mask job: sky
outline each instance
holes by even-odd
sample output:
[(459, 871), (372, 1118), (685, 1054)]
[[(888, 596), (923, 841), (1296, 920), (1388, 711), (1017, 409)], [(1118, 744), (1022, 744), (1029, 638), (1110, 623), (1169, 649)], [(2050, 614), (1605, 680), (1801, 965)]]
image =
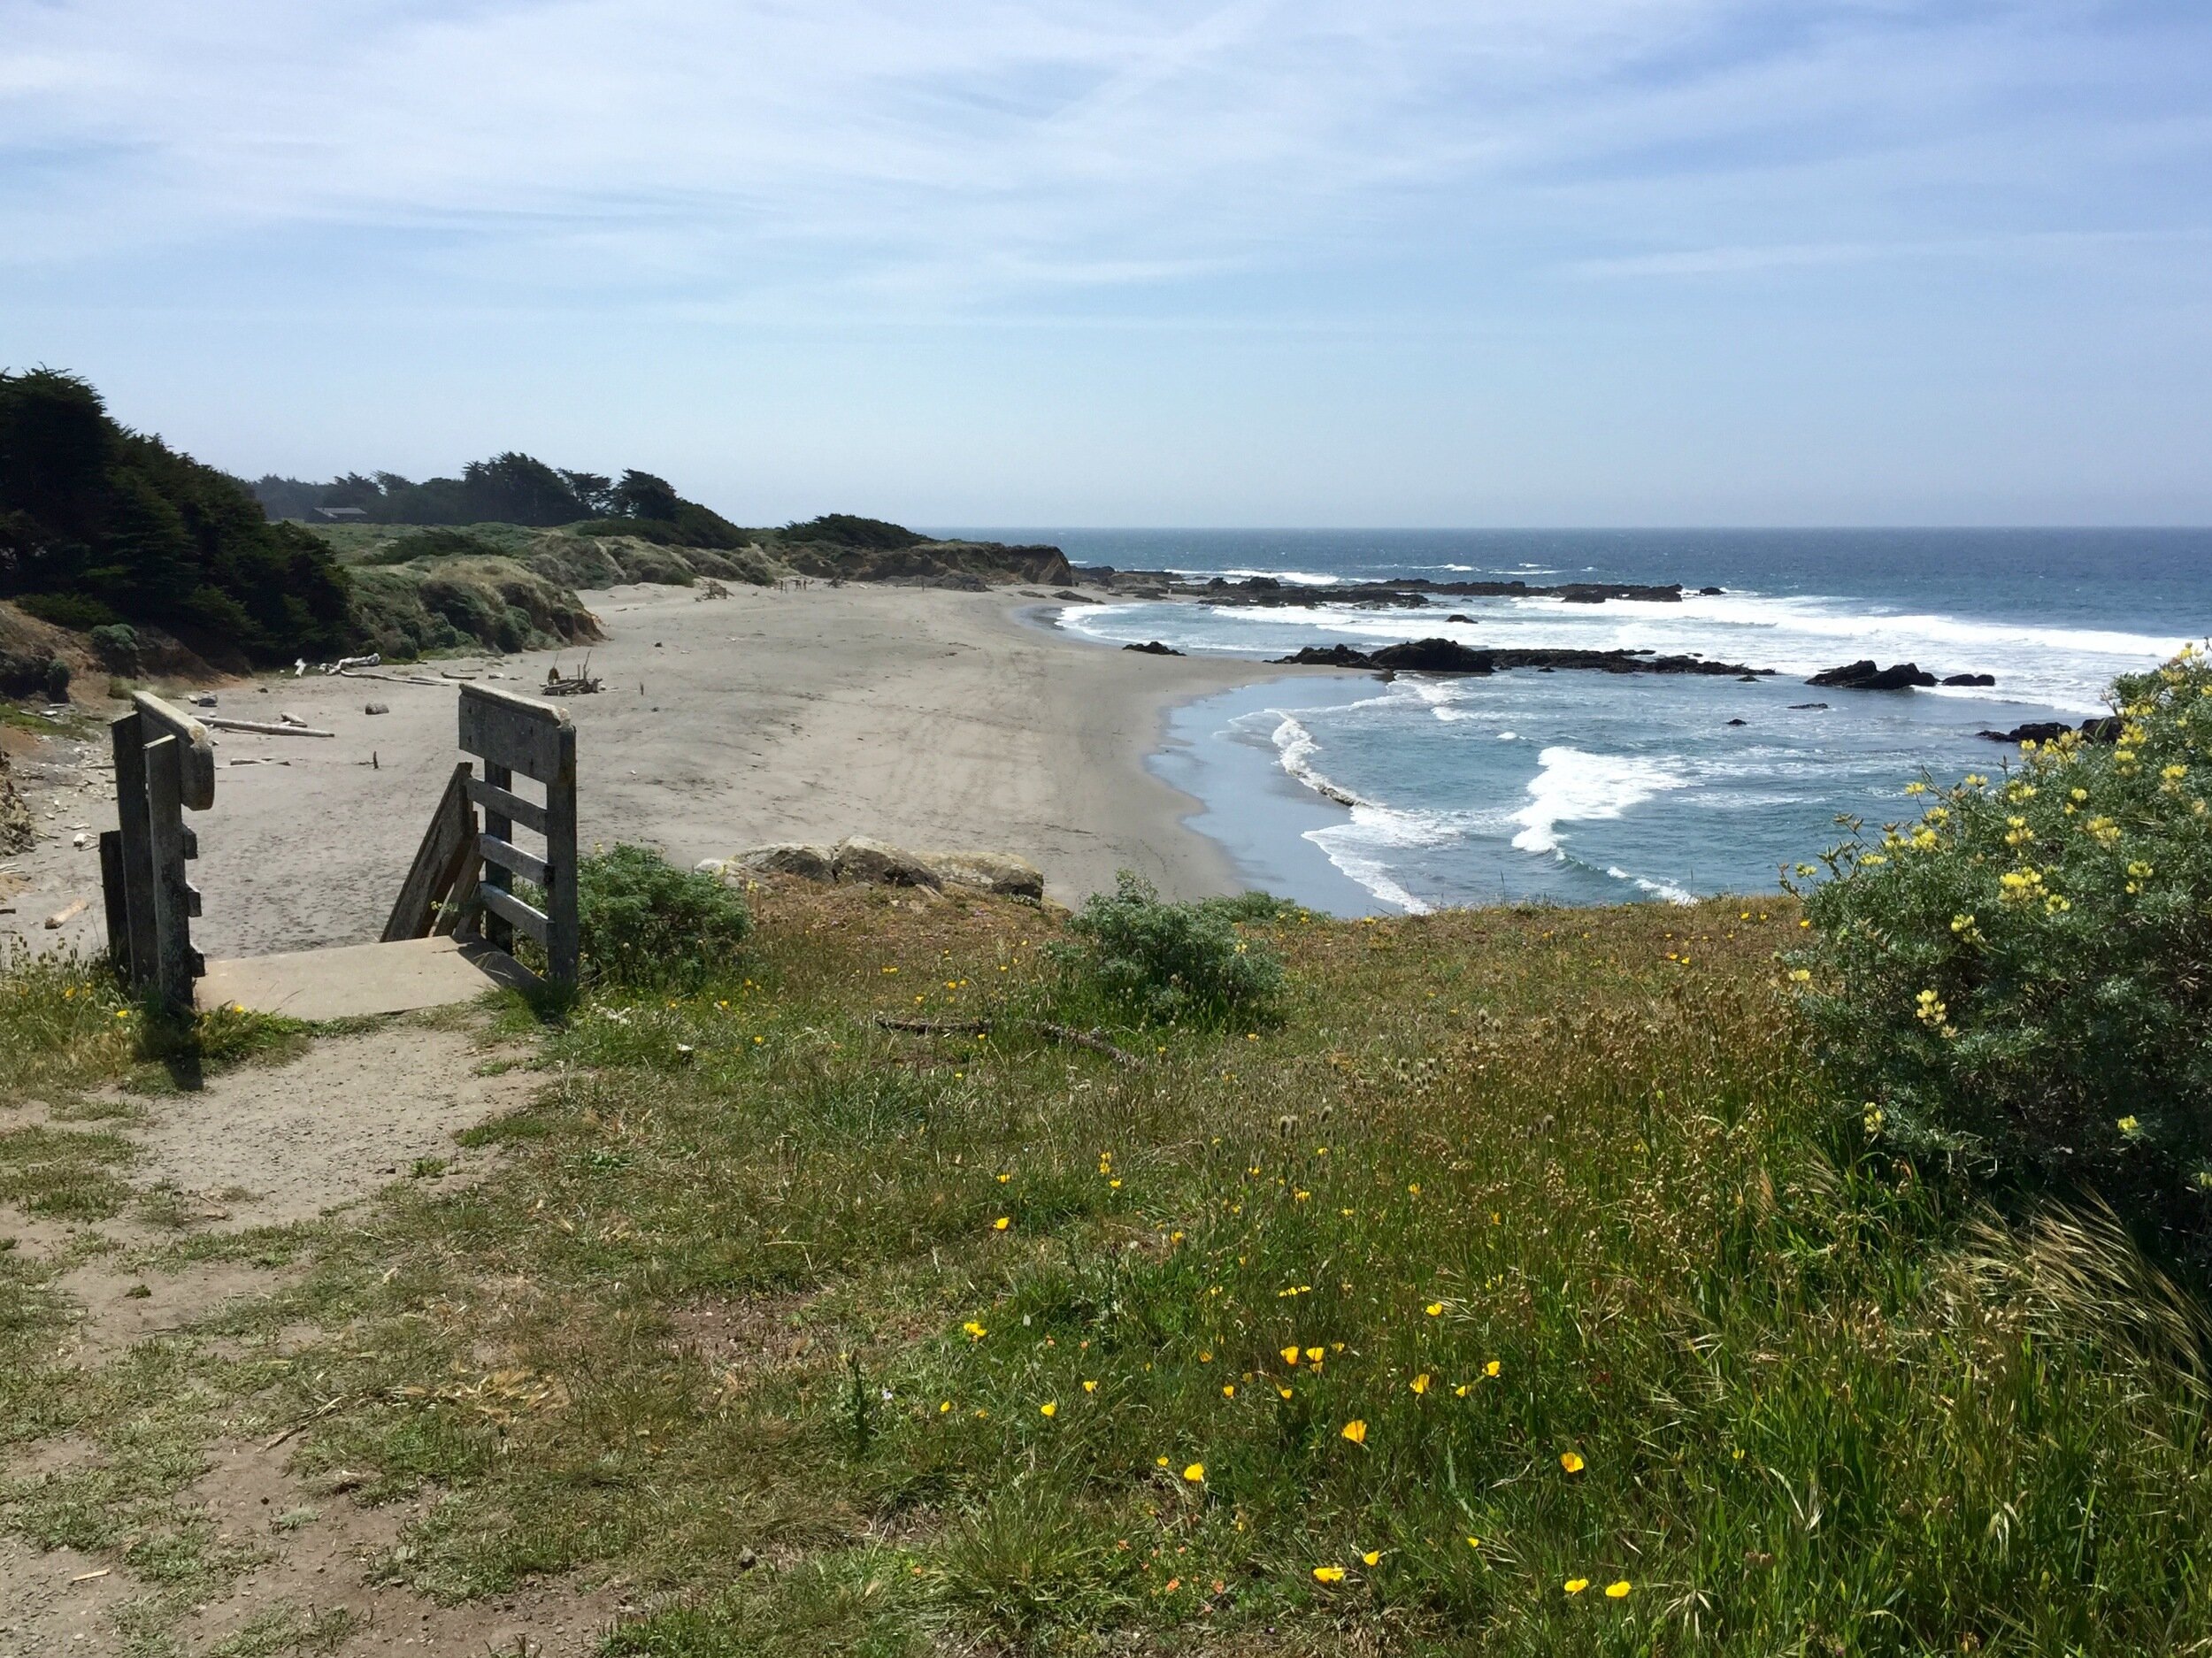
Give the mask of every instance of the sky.
[(1367, 0), (1363, 4), (1117, 0), (0, 0), (0, 366), (68, 368), (96, 382), (119, 418), (243, 476), (392, 470), (419, 478), (510, 447), (574, 469), (645, 468), (746, 524), (849, 510), (926, 526), (1548, 526), (2212, 523), (2212, 9), (2199, 0)]

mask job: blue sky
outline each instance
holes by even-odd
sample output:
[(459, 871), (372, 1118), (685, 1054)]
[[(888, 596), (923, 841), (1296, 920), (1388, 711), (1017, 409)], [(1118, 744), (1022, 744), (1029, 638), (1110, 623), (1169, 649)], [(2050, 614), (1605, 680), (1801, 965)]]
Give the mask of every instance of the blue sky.
[(431, 4), (0, 0), (0, 364), (74, 368), (99, 383), (120, 417), (237, 472), (440, 471), (508, 446), (579, 468), (646, 467), (749, 523), (849, 509), (932, 525), (1552, 525), (2212, 522), (2212, 7), (2052, 0), (1474, 0), (1356, 4), (649, 0)]

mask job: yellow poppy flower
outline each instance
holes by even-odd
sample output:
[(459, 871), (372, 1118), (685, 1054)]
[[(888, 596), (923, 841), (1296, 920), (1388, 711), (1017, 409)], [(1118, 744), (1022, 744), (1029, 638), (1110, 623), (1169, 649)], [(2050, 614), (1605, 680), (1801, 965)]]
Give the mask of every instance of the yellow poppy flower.
[(1570, 1474), (1577, 1474), (1583, 1470), (1586, 1465), (1585, 1460), (1579, 1453), (1571, 1450), (1561, 1454), (1560, 1462), (1564, 1471)]
[(1300, 1361), (1300, 1348), (1294, 1344), (1281, 1349), (1281, 1355), (1286, 1363), (1294, 1368)]
[(999, 1232), (1003, 1232), (1009, 1229), (1010, 1223), (1010, 1217), (1000, 1217), (993, 1224), (993, 1230)]
[(1085, 1379), (1082, 1384), (1084, 1391), (1087, 1393), (1094, 1393), (1099, 1384), (1094, 1379)]
[(1571, 1596), (1578, 1594), (1588, 1587), (1588, 1579), (1578, 1577), (1566, 1580), (1563, 1586), (1565, 1593)]
[(1364, 1552), (1362, 1556), (1363, 1563), (1371, 1568), (1378, 1565), (1381, 1557), (1381, 1551), (1377, 1550)]
[(977, 1321), (972, 1320), (965, 1322), (963, 1326), (964, 1331), (972, 1339), (980, 1339), (987, 1334), (987, 1330)]
[(1486, 1362), (1484, 1368), (1484, 1373), (1486, 1378), (1495, 1378), (1501, 1374), (1502, 1362), (1494, 1359)]
[(1346, 1574), (1342, 1566), (1325, 1565), (1312, 1569), (1312, 1575), (1317, 1581), (1325, 1585), (1333, 1585), (1342, 1581)]
[(1436, 1301), (1427, 1304), (1425, 1309), (1427, 1316), (1440, 1316), (1444, 1309), (1444, 1303), (1440, 1301)]
[(1410, 1391), (1417, 1395), (1425, 1395), (1429, 1389), (1431, 1383), (1431, 1377), (1426, 1371), (1416, 1376), (1409, 1384)]
[(1606, 1586), (1604, 1593), (1608, 1598), (1618, 1600), (1626, 1598), (1631, 1592), (1632, 1585), (1627, 1579), (1620, 1579)]
[(1187, 1483), (1199, 1484), (1203, 1483), (1205, 1477), (1204, 1464), (1199, 1462), (1192, 1462), (1183, 1470), (1183, 1478)]
[(1056, 1401), (1047, 1401), (1039, 1407), (1040, 1414), (1048, 1419), (1056, 1414), (1057, 1408)]
[(1340, 1437), (1356, 1445), (1363, 1445), (1367, 1433), (1367, 1424), (1363, 1420), (1356, 1418), (1347, 1422), (1340, 1430)]

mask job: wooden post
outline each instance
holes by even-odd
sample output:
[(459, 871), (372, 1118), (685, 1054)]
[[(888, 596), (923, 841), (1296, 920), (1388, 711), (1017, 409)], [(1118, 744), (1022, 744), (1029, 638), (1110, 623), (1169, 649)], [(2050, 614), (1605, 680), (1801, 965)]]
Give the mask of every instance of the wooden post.
[[(506, 916), (488, 906), (481, 913), (479, 930), (488, 942), (511, 954), (515, 929)], [(513, 878), (511, 870), (488, 861), (480, 865), (479, 883), (482, 887), (504, 893), (511, 890)], [(514, 830), (510, 817), (488, 806), (485, 810), (482, 834), (503, 841), (511, 841)], [(494, 788), (511, 792), (513, 779), (511, 769), (487, 759), (485, 764), (486, 781)]]
[(155, 926), (153, 844), (149, 821), (142, 723), (135, 711), (111, 724), (119, 815), (126, 945), (120, 959), (127, 983), (141, 989), (153, 979), (157, 953)]
[(129, 937), (127, 897), (125, 882), (121, 831), (112, 830), (101, 833), (98, 843), (109, 958), (111, 965), (127, 979), (129, 972)]
[(576, 808), (576, 733), (572, 725), (564, 724), (557, 731), (558, 762), (547, 787), (545, 839), (546, 845), (549, 977), (556, 983), (573, 986), (579, 979), (580, 934), (577, 870), (578, 850)]
[(178, 739), (165, 737), (144, 746), (145, 797), (152, 863), (152, 910), (155, 938), (150, 984), (160, 1002), (175, 1010), (190, 1009), (198, 963), (188, 937), (193, 894), (185, 877), (185, 834), (182, 820), (183, 765)]
[(466, 791), (473, 773), (469, 761), (458, 763), (437, 805), (381, 936), (385, 942), (431, 936), (441, 917), (440, 901), (448, 897), (463, 876), (463, 864), (475, 854), (476, 818)]

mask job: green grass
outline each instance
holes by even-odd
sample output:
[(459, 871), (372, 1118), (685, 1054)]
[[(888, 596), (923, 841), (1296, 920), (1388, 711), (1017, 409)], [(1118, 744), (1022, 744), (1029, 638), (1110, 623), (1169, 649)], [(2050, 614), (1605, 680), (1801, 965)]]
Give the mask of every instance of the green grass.
[[(1116, 1032), (1140, 1066), (1054, 1043), (1029, 1017), (1052, 1005), (1051, 921), (1013, 904), (940, 902), (918, 914), (873, 893), (763, 894), (744, 970), (695, 994), (594, 996), (540, 1037), (548, 1084), (532, 1106), (462, 1137), (505, 1155), (480, 1184), (405, 1177), (365, 1216), (188, 1250), (260, 1250), (296, 1269), (265, 1303), (46, 1391), (11, 1417), (16, 1439), (74, 1426), (137, 1471), (111, 1490), (92, 1472), (44, 1506), (0, 1495), (16, 1530), (114, 1548), (182, 1485), (163, 1447), (303, 1423), (295, 1466), (361, 1474), (360, 1501), (432, 1500), (378, 1574), (447, 1600), (570, 1573), (661, 1608), (625, 1625), (611, 1651), (657, 1654), (1143, 1650), (1499, 1653), (2200, 1652), (2212, 1623), (2202, 1315), (2112, 1227), (2057, 1217), (2000, 1227), (1927, 1169), (1867, 1153), (1856, 1102), (1833, 1099), (1808, 1062), (1771, 958), (1796, 933), (1779, 903), (1253, 923), (1290, 964), (1279, 1025)], [(988, 1039), (887, 1032), (876, 1015), (995, 1020)], [(219, 1576), (227, 1557), (172, 1517), (178, 1557)], [(324, 1334), (280, 1360), (257, 1341), (301, 1322)]]

